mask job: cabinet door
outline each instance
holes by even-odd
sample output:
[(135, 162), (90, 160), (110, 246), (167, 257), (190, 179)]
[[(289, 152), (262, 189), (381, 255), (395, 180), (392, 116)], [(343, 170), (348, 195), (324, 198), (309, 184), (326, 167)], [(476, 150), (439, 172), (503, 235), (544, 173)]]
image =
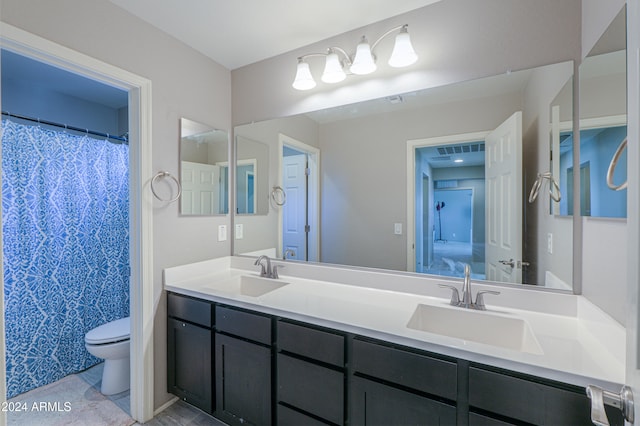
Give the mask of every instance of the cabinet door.
[(211, 414), (213, 405), (212, 370), (212, 334), (211, 330), (171, 318), (168, 318), (168, 390), (185, 401)]
[(216, 364), (216, 406), (215, 413), (217, 417), (231, 425), (271, 425), (271, 349), (260, 345), (254, 344), (222, 334), (216, 334), (215, 342)]
[(354, 376), (352, 387), (352, 393), (350, 413), (352, 425), (381, 426), (396, 425), (456, 425), (456, 408), (415, 394)]

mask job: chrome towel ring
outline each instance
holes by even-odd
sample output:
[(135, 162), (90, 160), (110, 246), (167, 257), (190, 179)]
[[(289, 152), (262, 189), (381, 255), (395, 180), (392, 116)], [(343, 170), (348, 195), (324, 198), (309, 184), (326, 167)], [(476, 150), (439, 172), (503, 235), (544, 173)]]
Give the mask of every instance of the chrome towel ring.
[(560, 202), (561, 198), (561, 194), (559, 186), (552, 174), (550, 172), (546, 172), (542, 174), (538, 173), (537, 178), (532, 187), (529, 196), (528, 203), (533, 203), (536, 199), (545, 179), (549, 181), (549, 193), (552, 199), (556, 202)]
[[(154, 196), (159, 200), (163, 202), (171, 203), (177, 201), (180, 197), (182, 192), (182, 188), (177, 178), (170, 173), (166, 171), (159, 171), (153, 178), (150, 184), (151, 190)], [(176, 196), (170, 199), (165, 199), (159, 196), (154, 187), (156, 181), (161, 178), (168, 178), (174, 181), (177, 188), (177, 192)]]
[(276, 206), (283, 206), (286, 202), (286, 194), (283, 188), (279, 186), (274, 186), (271, 192), (271, 197)]
[(626, 148), (627, 144), (627, 138), (625, 138), (618, 147), (613, 156), (608, 168), (607, 174), (606, 178), (608, 187), (613, 190), (618, 191), (625, 189), (627, 186), (627, 180), (623, 183), (619, 185), (615, 185), (613, 182), (613, 176), (618, 162), (622, 153)]

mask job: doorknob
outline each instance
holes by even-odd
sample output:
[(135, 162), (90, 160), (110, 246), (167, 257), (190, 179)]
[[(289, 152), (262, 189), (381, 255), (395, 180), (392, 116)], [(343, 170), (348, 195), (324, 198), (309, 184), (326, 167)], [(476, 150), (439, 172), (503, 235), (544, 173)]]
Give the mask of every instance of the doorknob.
[(516, 262), (512, 259), (508, 260), (500, 260), (498, 261), (499, 263), (504, 265), (509, 266), (512, 268), (514, 268), (516, 263), (514, 263)]
[(597, 386), (592, 385), (588, 385), (586, 389), (587, 396), (591, 399), (591, 419), (594, 425), (605, 426), (609, 426), (608, 419), (604, 407), (605, 404), (615, 407), (621, 410), (625, 420), (631, 424), (634, 424), (634, 407), (633, 394), (631, 388), (627, 386), (623, 386), (619, 393), (609, 392)]

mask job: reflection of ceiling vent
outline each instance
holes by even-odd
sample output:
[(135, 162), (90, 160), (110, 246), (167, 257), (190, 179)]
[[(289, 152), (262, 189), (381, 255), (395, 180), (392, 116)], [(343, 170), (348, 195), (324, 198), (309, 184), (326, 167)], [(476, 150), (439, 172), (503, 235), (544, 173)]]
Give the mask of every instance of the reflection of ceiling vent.
[(434, 161), (450, 161), (451, 159), (451, 157), (449, 156), (442, 156), (438, 157), (431, 157), (431, 160)]
[(439, 155), (446, 155), (459, 154), (473, 152), (484, 152), (485, 148), (484, 143), (480, 143), (476, 142), (476, 143), (465, 144), (461, 145), (450, 145), (437, 148)]

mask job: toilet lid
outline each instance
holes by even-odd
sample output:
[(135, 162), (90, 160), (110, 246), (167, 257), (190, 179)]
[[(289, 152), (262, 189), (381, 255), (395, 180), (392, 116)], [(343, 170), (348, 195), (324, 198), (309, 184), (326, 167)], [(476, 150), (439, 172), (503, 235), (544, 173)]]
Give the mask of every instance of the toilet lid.
[(127, 317), (104, 324), (93, 329), (88, 332), (85, 337), (85, 342), (89, 344), (101, 344), (120, 341), (128, 339), (130, 336), (130, 317)]

